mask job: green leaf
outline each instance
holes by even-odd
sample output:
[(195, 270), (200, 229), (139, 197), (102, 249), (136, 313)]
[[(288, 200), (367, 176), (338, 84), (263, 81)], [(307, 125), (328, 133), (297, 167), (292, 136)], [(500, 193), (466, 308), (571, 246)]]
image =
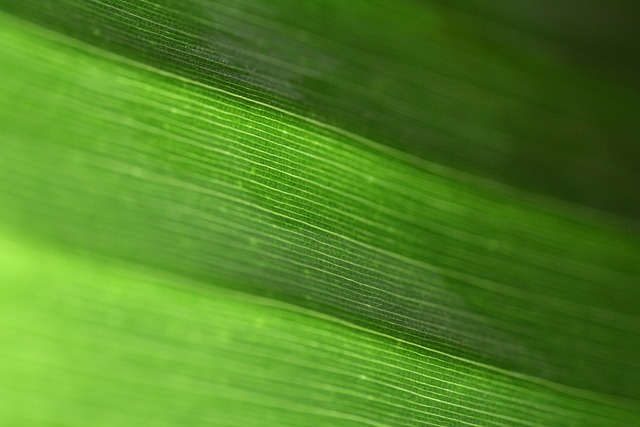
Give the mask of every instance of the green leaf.
[(632, 425), (640, 423), (640, 279), (640, 237), (633, 219), (640, 210), (640, 197), (636, 192), (639, 130), (633, 83), (625, 77), (630, 66), (598, 56), (601, 67), (581, 67), (582, 59), (557, 59), (547, 49), (551, 42), (521, 32), (517, 42), (488, 32), (493, 26), (443, 6), (405, 2), (238, 2), (232, 5), (206, 1), (67, 1), (36, 3), (0, 2), (0, 209), (0, 347), (0, 417), (15, 425), (583, 425)]

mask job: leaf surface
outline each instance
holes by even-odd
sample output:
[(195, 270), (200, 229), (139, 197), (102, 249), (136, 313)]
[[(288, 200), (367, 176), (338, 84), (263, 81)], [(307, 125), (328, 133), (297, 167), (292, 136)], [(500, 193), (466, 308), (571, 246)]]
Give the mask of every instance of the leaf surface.
[[(384, 95), (399, 76), (408, 76), (410, 55), (389, 48), (424, 35), (419, 23), (439, 28), (427, 9), (405, 24), (382, 14), (381, 4), (331, 14), (314, 9), (290, 13), (355, 19), (361, 13), (402, 28), (380, 41), (380, 52), (361, 53), (339, 73), (317, 68), (315, 81), (294, 65), (304, 57), (294, 54), (276, 66), (284, 47), (269, 55), (265, 49), (289, 39), (270, 30), (266, 40), (247, 29), (270, 24), (287, 33), (281, 16), (264, 17), (244, 11), (260, 3), (230, 7), (208, 2), (175, 3), (67, 2), (57, 10), (3, 2), (13, 14), (0, 14), (0, 115), (3, 119), (0, 153), (2, 244), (3, 343), (10, 355), (0, 367), (12, 403), (0, 412), (19, 423), (95, 424), (344, 425), (572, 425), (635, 424), (639, 419), (640, 376), (639, 303), (640, 238), (616, 219), (515, 189), (517, 178), (500, 183), (472, 174), (481, 171), (412, 151), (416, 142), (397, 131), (410, 110), (433, 117), (422, 92), (417, 92), (413, 109), (396, 108)], [(339, 43), (315, 34), (299, 48), (320, 62), (364, 50), (345, 34)], [(357, 65), (368, 54), (399, 67), (379, 73), (381, 92), (370, 82), (362, 82), (362, 92), (335, 92), (353, 86)], [(376, 120), (342, 117), (342, 112), (383, 114), (383, 107), (396, 111), (365, 131)], [(452, 152), (474, 157), (463, 138), (449, 133)], [(228, 27), (242, 41), (223, 36), (224, 9), (230, 22), (249, 20), (248, 27)], [(482, 78), (471, 87), (485, 93), (484, 102), (498, 93)], [(448, 63), (432, 51), (420, 66), (426, 69)], [(611, 88), (603, 83), (595, 99), (605, 99)], [(501, 126), (484, 123), (484, 132), (507, 131)], [(598, 129), (622, 129), (603, 118)], [(444, 110), (447, 125), (453, 133), (454, 115)], [(459, 132), (470, 131), (473, 120), (464, 119)], [(438, 127), (432, 121), (419, 121), (425, 130)], [(555, 79), (570, 76), (556, 66)], [(376, 96), (376, 104), (366, 110), (367, 98)], [(444, 73), (461, 85), (466, 79)], [(571, 93), (584, 95), (578, 82)], [(542, 138), (530, 133), (537, 148)], [(549, 193), (543, 182), (536, 191)], [(626, 108), (625, 96), (615, 106)]]

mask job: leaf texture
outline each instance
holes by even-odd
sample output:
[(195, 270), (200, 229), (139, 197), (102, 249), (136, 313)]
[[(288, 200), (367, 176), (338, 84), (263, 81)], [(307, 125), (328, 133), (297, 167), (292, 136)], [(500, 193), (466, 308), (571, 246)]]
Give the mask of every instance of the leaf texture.
[[(583, 92), (591, 77), (531, 55), (525, 65), (501, 64), (522, 90), (536, 88), (536, 80), (519, 77), (522, 70), (552, 73), (551, 85), (568, 84), (557, 97), (545, 97), (545, 105), (519, 95), (509, 101), (486, 79), (505, 58), (489, 53), (465, 53), (474, 43), (444, 38), (413, 58), (415, 47), (406, 42), (442, 32), (437, 9), (407, 3), (387, 17), (383, 2), (324, 11), (314, 4), (292, 7), (239, 2), (234, 6), (205, 1), (149, 3), (63, 1), (55, 8), (3, 1), (0, 19), (0, 116), (3, 120), (0, 156), (2, 243), (2, 346), (10, 350), (0, 369), (7, 406), (0, 413), (17, 423), (89, 424), (346, 425), (634, 425), (640, 420), (640, 318), (640, 237), (617, 219), (547, 197), (565, 195), (550, 188), (561, 172), (590, 188), (590, 198), (604, 195), (590, 176), (568, 168), (581, 146), (598, 147), (601, 135), (623, 135), (610, 149), (623, 158), (638, 130), (623, 118), (604, 116), (594, 124), (565, 114), (583, 95), (593, 105), (636, 111), (622, 83), (602, 82), (594, 93)], [(442, 99), (467, 86), (461, 97), (477, 112), (489, 103), (527, 106), (514, 128), (455, 116)], [(496, 141), (489, 133), (507, 133), (520, 154), (541, 150), (521, 172), (513, 155), (502, 158), (508, 168), (492, 174), (472, 140)], [(360, 15), (370, 18), (363, 35), (335, 40), (320, 33), (302, 33), (300, 21), (346, 28)], [(609, 200), (636, 203), (624, 183), (638, 171), (625, 165), (632, 157), (600, 166), (619, 192)], [(428, 69), (452, 84), (427, 97), (433, 85), (416, 78)], [(488, 69), (472, 76), (447, 71), (475, 58)], [(595, 141), (578, 140), (560, 129), (574, 118)], [(375, 44), (376, 19), (397, 29)], [(599, 206), (624, 215), (634, 211), (605, 203)], [(373, 73), (362, 64), (367, 58), (383, 69)], [(577, 190), (567, 200), (585, 202)], [(535, 186), (537, 195), (514, 188)], [(550, 169), (532, 171), (540, 161)]]

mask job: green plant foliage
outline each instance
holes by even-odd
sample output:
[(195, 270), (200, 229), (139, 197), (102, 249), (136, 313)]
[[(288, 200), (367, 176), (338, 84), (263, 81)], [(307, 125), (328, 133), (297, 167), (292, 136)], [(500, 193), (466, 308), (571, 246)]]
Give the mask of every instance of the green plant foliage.
[(508, 42), (486, 35), (485, 26), (452, 20), (461, 10), (413, 2), (237, 2), (233, 5), (204, 1), (67, 1), (34, 3), (0, 1), (0, 208), (0, 348), (5, 349), (0, 372), (0, 417), (16, 425), (546, 425), (632, 425), (640, 423), (640, 237), (633, 223), (640, 201), (636, 193), (639, 125), (630, 119), (638, 110), (625, 63), (582, 69), (578, 58), (562, 61), (540, 47), (552, 42)]

